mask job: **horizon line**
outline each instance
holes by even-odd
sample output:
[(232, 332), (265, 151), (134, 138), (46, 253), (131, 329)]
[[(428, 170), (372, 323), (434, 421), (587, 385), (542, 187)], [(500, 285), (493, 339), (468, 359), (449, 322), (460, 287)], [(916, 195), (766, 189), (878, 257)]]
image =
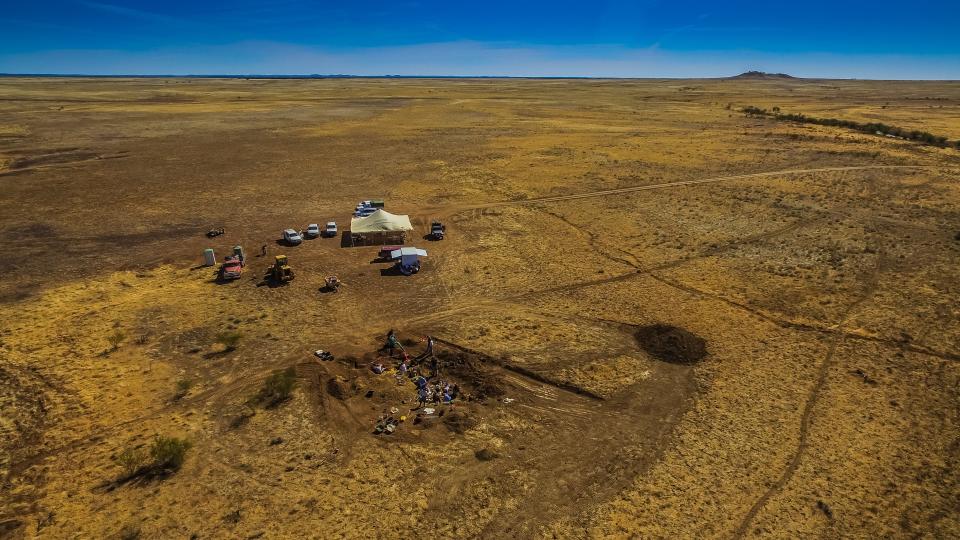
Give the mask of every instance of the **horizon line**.
[(873, 81), (934, 82), (960, 82), (960, 79), (921, 79), (808, 77), (793, 76), (780, 73), (760, 73), (756, 76), (743, 76), (754, 72), (750, 71), (735, 75), (718, 77), (666, 77), (662, 76), (634, 77), (565, 75), (561, 76), (487, 75), (403, 75), (390, 74), (370, 75), (340, 74), (165, 74), (95, 74), (73, 73), (0, 73), (0, 78), (175, 78), (198, 79), (344, 79), (351, 78), (374, 79), (516, 79), (571, 80), (728, 80), (732, 79), (747, 80), (777, 80), (782, 81), (799, 80)]

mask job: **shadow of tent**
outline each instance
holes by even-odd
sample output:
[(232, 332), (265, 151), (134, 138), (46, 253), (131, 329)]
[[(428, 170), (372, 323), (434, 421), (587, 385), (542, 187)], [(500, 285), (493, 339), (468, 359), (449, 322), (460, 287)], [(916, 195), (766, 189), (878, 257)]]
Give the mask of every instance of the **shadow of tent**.
[(400, 265), (398, 264), (394, 264), (388, 268), (382, 269), (380, 271), (380, 276), (405, 276), (400, 270)]

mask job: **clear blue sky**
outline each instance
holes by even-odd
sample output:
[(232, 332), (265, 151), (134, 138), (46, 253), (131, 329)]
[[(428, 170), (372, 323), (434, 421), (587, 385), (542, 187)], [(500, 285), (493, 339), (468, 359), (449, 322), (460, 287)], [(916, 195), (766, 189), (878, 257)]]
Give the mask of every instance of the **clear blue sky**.
[(346, 74), (678, 77), (725, 76), (751, 69), (824, 77), (960, 79), (960, 0), (871, 1), (695, 1), (691, 0), (587, 1), (408, 1), (200, 0), (132, 1), (110, 0), (7, 1), (0, 12), (0, 73), (164, 74)]

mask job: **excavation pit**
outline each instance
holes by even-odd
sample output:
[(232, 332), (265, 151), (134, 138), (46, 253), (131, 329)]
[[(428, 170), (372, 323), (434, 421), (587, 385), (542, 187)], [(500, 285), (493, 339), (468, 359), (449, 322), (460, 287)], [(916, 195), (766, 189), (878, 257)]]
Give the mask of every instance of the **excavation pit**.
[(688, 365), (697, 363), (707, 356), (706, 341), (702, 338), (684, 329), (664, 324), (655, 324), (639, 328), (634, 335), (638, 345), (646, 352), (657, 359), (670, 363)]

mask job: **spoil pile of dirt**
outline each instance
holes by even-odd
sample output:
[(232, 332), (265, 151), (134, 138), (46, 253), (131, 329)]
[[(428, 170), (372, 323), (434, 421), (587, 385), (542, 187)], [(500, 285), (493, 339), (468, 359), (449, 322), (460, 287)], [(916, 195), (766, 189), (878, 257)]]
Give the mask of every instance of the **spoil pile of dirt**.
[(347, 381), (340, 377), (331, 377), (327, 383), (327, 392), (332, 396), (340, 400), (345, 400), (353, 394), (353, 390)]
[(640, 347), (645, 351), (656, 358), (667, 362), (679, 364), (693, 364), (700, 361), (707, 355), (706, 344), (704, 339), (684, 329), (664, 324), (656, 324), (639, 328), (635, 333), (635, 337)]
[(451, 431), (458, 434), (462, 434), (476, 425), (477, 420), (464, 411), (454, 410), (444, 416), (443, 421), (444, 425)]
[(505, 391), (502, 382), (497, 375), (485, 365), (485, 359), (478, 355), (462, 352), (439, 351), (436, 355), (440, 362), (444, 373), (451, 375), (465, 384), (469, 389), (473, 399), (481, 401), (489, 397), (494, 398), (504, 395)]

